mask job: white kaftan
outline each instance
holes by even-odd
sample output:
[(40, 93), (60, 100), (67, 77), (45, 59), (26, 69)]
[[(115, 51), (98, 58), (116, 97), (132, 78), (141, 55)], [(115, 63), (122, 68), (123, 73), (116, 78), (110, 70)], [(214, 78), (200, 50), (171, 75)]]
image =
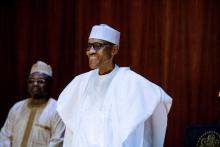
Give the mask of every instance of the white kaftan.
[(64, 90), (59, 97), (57, 110), (66, 125), (67, 129), (64, 139), (64, 147), (162, 147), (163, 145), (166, 130), (167, 120), (167, 115), (171, 106), (172, 100), (161, 88), (127, 68), (120, 68), (116, 65), (114, 69), (111, 73), (104, 75), (98, 75), (98, 70), (93, 70), (87, 73), (77, 76)]
[(42, 106), (38, 107), (30, 107), (30, 99), (28, 99), (18, 102), (11, 108), (6, 121), (0, 132), (0, 147), (18, 147), (22, 146), (22, 142), (28, 147), (61, 147), (63, 143), (63, 139), (65, 127), (57, 112), (56, 111), (56, 107), (57, 103), (54, 99), (50, 98), (46, 104)]

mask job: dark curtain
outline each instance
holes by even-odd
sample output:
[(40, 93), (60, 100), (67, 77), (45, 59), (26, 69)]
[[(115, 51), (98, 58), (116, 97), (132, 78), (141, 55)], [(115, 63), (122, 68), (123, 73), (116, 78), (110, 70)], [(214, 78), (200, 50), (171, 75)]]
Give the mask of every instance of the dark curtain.
[(166, 139), (165, 143), (167, 147), (182, 146), (184, 141), (185, 128), (191, 124), (215, 124), (220, 113), (220, 100), (217, 96), (220, 86), (220, 20), (220, 0), (90, 0), (9, 0), (11, 1), (3, 0), (0, 4), (0, 66), (1, 70), (0, 74), (1, 80), (1, 110), (0, 121), (2, 126), (10, 108), (15, 102), (23, 99), (27, 96), (26, 87), (26, 81), (31, 65), (38, 60), (42, 60), (47, 62), (53, 66), (54, 82), (52, 93), (52, 97), (57, 98), (64, 87), (77, 75), (89, 70), (85, 49), (87, 44), (87, 40), (91, 27), (95, 24), (106, 23), (118, 29), (121, 33), (120, 51), (115, 60), (119, 66), (129, 66), (135, 71), (164, 88), (173, 98), (173, 105), (169, 115), (169, 119)]

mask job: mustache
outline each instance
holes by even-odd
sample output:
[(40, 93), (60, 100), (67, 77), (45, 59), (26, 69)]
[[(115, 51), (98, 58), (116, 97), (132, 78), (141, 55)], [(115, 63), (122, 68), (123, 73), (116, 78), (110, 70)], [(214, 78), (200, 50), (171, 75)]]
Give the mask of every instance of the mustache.
[(87, 55), (91, 56), (96, 55), (96, 53), (90, 53)]

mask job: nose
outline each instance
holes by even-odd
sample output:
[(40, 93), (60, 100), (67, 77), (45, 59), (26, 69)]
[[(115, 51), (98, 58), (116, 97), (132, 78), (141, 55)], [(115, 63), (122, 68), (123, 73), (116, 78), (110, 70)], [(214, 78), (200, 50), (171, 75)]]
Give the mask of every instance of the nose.
[(38, 85), (38, 81), (34, 81), (33, 84), (34, 85)]

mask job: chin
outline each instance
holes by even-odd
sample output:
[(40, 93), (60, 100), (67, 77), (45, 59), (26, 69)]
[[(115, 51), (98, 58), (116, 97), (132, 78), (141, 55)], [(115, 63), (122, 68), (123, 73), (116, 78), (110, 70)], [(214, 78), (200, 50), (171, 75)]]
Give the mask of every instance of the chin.
[(91, 70), (94, 70), (98, 68), (90, 67)]
[(46, 95), (37, 94), (33, 94), (32, 98), (38, 100), (47, 98), (46, 97)]
[(95, 65), (90, 64), (89, 66), (92, 70), (98, 68), (98, 67), (99, 66)]
[(33, 99), (38, 100), (43, 99), (45, 99), (41, 96), (36, 95), (32, 97)]

